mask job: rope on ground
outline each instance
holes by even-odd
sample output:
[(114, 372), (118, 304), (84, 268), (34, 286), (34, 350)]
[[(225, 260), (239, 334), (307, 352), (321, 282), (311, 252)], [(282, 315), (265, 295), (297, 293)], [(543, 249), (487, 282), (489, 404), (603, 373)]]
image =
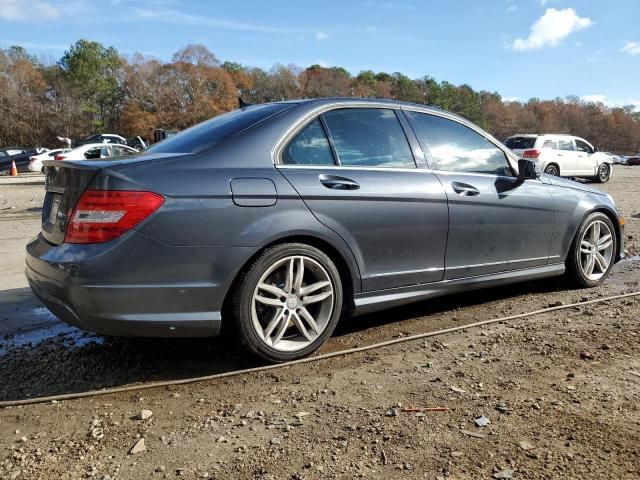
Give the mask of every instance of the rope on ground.
[(633, 292), (557, 306), (549, 307), (529, 312), (491, 319), (429, 332), (391, 339), (386, 341), (355, 348), (317, 355), (283, 363), (273, 364), (221, 373), (205, 376), (135, 385), (90, 391), (49, 396), (9, 401), (0, 401), (0, 408), (14, 406), (19, 406), (56, 401), (69, 400), (155, 388), (204, 382), (253, 373), (279, 369), (296, 365), (320, 361), (341, 356), (372, 350), (401, 343), (445, 334), (486, 325), (520, 319), (561, 310), (614, 300), (636, 296), (640, 296), (640, 291)]

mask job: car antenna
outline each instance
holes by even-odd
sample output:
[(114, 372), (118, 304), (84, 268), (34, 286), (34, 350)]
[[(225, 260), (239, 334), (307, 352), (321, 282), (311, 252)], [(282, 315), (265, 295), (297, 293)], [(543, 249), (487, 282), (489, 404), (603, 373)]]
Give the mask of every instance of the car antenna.
[(251, 103), (246, 102), (242, 97), (238, 97), (239, 103), (239, 107), (241, 108), (243, 108), (254, 105)]

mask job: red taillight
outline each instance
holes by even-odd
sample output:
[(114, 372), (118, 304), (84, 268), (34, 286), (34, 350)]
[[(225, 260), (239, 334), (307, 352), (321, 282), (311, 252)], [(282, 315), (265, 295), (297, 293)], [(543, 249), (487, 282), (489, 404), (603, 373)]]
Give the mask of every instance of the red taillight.
[(99, 243), (113, 240), (135, 226), (150, 215), (164, 203), (164, 197), (153, 192), (133, 191), (99, 190), (87, 190), (81, 196), (70, 217), (64, 242), (71, 243)]
[(541, 152), (540, 150), (534, 149), (530, 149), (532, 150), (528, 150), (524, 151), (523, 156), (525, 158), (538, 158)]
[(63, 160), (67, 157), (63, 156), (65, 155), (59, 154), (54, 157), (55, 160)]

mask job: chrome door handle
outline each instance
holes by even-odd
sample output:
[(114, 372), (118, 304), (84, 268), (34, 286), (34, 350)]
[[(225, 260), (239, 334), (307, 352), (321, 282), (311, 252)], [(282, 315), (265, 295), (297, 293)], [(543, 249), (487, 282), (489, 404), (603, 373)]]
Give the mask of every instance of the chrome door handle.
[(331, 175), (320, 175), (319, 178), (320, 182), (327, 188), (339, 190), (356, 190), (360, 188), (358, 183), (350, 179), (343, 177)]
[(471, 185), (459, 182), (453, 182), (452, 185), (453, 191), (462, 196), (476, 196), (480, 194), (479, 190)]

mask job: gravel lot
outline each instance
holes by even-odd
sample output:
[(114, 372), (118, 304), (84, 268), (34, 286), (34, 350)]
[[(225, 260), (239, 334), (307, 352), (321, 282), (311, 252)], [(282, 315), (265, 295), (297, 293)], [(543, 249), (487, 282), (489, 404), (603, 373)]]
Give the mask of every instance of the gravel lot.
[[(96, 478), (100, 479), (175, 478), (305, 479), (320, 478), (509, 478), (520, 479), (567, 478), (638, 479), (640, 475), (640, 296), (541, 315), (294, 367), (187, 386), (0, 410), (0, 478)], [(25, 184), (0, 183), (0, 234), (4, 263), (0, 286), (0, 400), (7, 400), (223, 372), (256, 364), (220, 340), (134, 340), (97, 337), (60, 324), (36, 303), (22, 276), (24, 243), (38, 232), (42, 186), (30, 177)], [(626, 220), (626, 247), (632, 259), (619, 264), (605, 286), (590, 290), (570, 290), (561, 278), (448, 297), (345, 321), (322, 353), (554, 305), (640, 290), (640, 215), (640, 168), (616, 167), (613, 179), (601, 188), (612, 194)], [(403, 411), (415, 407), (445, 407), (448, 411)], [(486, 416), (490, 423), (478, 428), (473, 419)], [(151, 418), (137, 419), (143, 410), (152, 410)]]

